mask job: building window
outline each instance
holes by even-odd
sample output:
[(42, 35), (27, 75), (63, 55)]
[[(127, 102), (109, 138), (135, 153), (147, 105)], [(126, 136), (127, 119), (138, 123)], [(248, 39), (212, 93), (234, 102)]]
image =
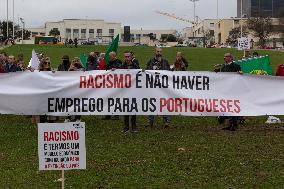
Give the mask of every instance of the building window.
[(97, 29), (97, 37), (102, 38), (102, 29)]
[(40, 35), (45, 36), (45, 33), (40, 33)]
[(86, 29), (81, 29), (81, 37), (82, 39), (86, 39)]
[(66, 28), (66, 32), (64, 33), (66, 33), (65, 37), (67, 38), (71, 38), (71, 29), (70, 28)]
[(32, 37), (36, 37), (34, 36), (38, 35), (38, 32), (32, 32)]
[(113, 37), (114, 35), (114, 29), (109, 29), (109, 36)]
[(133, 42), (134, 42), (135, 38), (134, 40), (134, 34), (130, 34), (130, 41)]
[(214, 23), (210, 23), (210, 27), (214, 27), (215, 24)]
[(77, 38), (78, 40), (79, 36), (79, 29), (73, 29), (73, 39)]
[(94, 39), (94, 29), (89, 29), (89, 37), (90, 39)]

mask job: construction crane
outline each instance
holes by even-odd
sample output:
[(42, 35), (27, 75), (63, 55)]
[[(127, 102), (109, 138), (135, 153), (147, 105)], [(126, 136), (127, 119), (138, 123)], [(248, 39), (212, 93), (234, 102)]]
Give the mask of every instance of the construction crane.
[(166, 12), (160, 11), (155, 11), (156, 13), (161, 15), (169, 17), (180, 21), (185, 22), (192, 24), (197, 24), (195, 22), (181, 17), (174, 15), (176, 14), (171, 14)]

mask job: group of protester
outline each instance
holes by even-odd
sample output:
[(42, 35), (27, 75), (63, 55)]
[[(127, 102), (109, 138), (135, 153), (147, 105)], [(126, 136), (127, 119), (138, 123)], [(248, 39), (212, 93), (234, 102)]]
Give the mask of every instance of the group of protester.
[[(134, 52), (130, 51), (124, 51), (124, 60), (122, 61), (117, 58), (116, 52), (109, 52), (109, 60), (107, 64), (105, 64), (104, 59), (105, 54), (97, 52), (90, 52), (87, 57), (87, 63), (85, 69), (79, 57), (75, 57), (71, 60), (67, 54), (62, 57), (62, 63), (58, 66), (57, 71), (81, 71), (102, 70), (125, 69), (139, 69), (140, 67), (139, 62), (136, 58)], [(177, 52), (176, 59), (172, 68), (169, 63), (166, 59), (162, 57), (162, 48), (155, 48), (155, 56), (148, 61), (146, 69), (149, 70), (166, 70), (183, 71), (187, 70), (188, 64), (187, 60), (183, 57), (181, 52)], [(17, 58), (12, 55), (7, 56), (6, 52), (0, 52), (0, 73), (5, 73), (21, 71), (29, 70), (33, 71), (24, 63), (24, 59), (23, 54), (19, 54)], [(51, 66), (51, 62), (50, 58), (41, 53), (38, 53), (37, 56), (40, 62), (39, 67), (39, 71), (50, 71), (54, 70)], [(130, 131), (129, 125), (129, 121), (130, 117), (131, 119), (132, 132), (137, 132), (136, 121), (136, 116), (132, 115), (134, 116), (124, 116), (124, 127), (123, 132), (126, 133)], [(33, 116), (36, 122), (53, 122), (57, 121), (57, 118), (53, 116)], [(147, 127), (152, 128), (154, 124), (154, 116), (148, 116), (148, 123)], [(164, 127), (167, 128), (169, 127), (169, 116), (163, 116)], [(81, 117), (76, 115), (74, 119), (70, 116), (65, 119), (65, 121), (80, 121)], [(113, 119), (114, 120), (118, 120), (119, 116), (106, 116), (102, 119), (107, 120)]]
[(68, 47), (72, 47), (74, 43), (74, 47), (77, 48), (78, 46), (78, 39), (76, 38), (75, 37), (74, 41), (70, 38), (71, 39), (66, 38), (65, 42), (65, 46)]
[[(114, 52), (109, 52), (109, 60), (107, 64), (105, 64), (104, 59), (105, 54), (97, 52), (90, 52), (87, 57), (87, 63), (85, 69), (79, 57), (76, 57), (71, 60), (67, 54), (62, 57), (62, 62), (57, 69), (59, 71), (81, 71), (102, 70), (125, 69), (140, 69), (139, 62), (136, 58), (134, 52), (128, 51), (124, 51), (124, 60), (122, 61), (117, 58), (117, 54)], [(149, 60), (146, 67), (146, 70), (161, 70), (184, 71), (188, 70), (188, 61), (183, 56), (181, 52), (177, 52), (174, 64), (171, 66), (168, 60), (163, 57), (161, 48), (156, 48), (155, 51), (154, 57)], [(24, 62), (23, 54), (19, 54), (17, 58), (11, 55), (7, 56), (6, 52), (0, 52), (0, 73), (4, 73), (22, 71), (29, 69)], [(219, 65), (219, 67), (215, 67), (215, 72), (240, 72), (241, 68), (238, 64), (234, 63), (233, 55), (227, 52), (224, 56), (224, 64)], [(231, 116), (233, 117), (219, 117), (218, 119), (220, 124), (226, 124), (225, 130), (236, 131), (238, 124), (242, 118)], [(136, 115), (124, 116), (124, 127), (123, 132), (127, 134), (130, 130), (129, 118), (131, 120), (132, 132), (137, 132), (136, 121)], [(39, 68), (40, 71), (49, 71), (53, 70), (51, 66), (50, 58), (45, 56), (44, 54), (37, 54), (40, 63)], [(35, 122), (55, 122), (58, 118), (50, 116), (39, 116), (39, 120)], [(164, 128), (170, 128), (170, 123), (169, 116), (166, 115), (162, 116), (163, 120)], [(154, 116), (152, 115), (147, 116), (148, 121), (147, 128), (153, 128), (154, 122)], [(76, 115), (74, 119), (70, 116), (65, 119), (65, 121), (80, 121), (81, 117)], [(105, 116), (103, 120), (118, 120), (120, 116)], [(258, 56), (258, 54), (254, 52), (253, 56)]]

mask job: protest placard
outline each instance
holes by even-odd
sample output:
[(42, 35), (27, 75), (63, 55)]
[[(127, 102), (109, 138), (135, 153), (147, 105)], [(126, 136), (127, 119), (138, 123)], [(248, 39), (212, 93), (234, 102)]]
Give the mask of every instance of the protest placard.
[(86, 169), (86, 160), (85, 137), (85, 123), (81, 122), (71, 122), (67, 123), (38, 123), (38, 146), (39, 166), (39, 170), (63, 170), (82, 169)]
[(238, 50), (249, 50), (250, 48), (250, 43), (248, 38), (244, 37), (240, 38), (238, 38)]

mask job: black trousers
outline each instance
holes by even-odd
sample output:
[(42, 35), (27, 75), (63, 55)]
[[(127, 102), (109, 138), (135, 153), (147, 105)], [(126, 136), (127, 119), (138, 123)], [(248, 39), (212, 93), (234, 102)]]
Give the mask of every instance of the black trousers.
[(124, 131), (128, 131), (129, 129), (129, 117), (131, 117), (131, 122), (132, 130), (136, 130), (136, 115), (132, 115), (132, 116), (127, 115), (125, 116), (124, 117)]

